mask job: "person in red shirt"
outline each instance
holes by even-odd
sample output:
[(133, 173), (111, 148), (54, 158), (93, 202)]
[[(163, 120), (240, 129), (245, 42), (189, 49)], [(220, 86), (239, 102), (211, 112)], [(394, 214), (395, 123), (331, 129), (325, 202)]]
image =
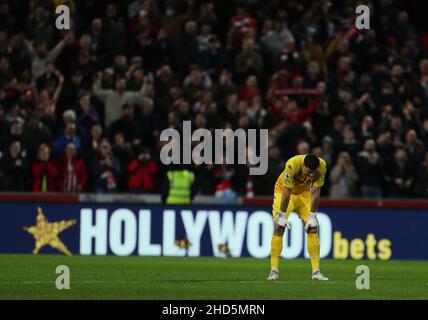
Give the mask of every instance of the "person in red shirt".
[(246, 78), (245, 86), (242, 86), (239, 91), (239, 95), (241, 100), (245, 100), (249, 104), (251, 104), (254, 97), (258, 97), (262, 95), (257, 85), (257, 78), (255, 75), (251, 75)]
[(88, 183), (88, 174), (86, 166), (83, 160), (79, 156), (78, 158), (76, 147), (74, 143), (69, 143), (66, 148), (65, 152), (60, 163), (59, 170), (59, 181), (61, 188), (62, 192), (83, 192), (87, 191)]
[(50, 158), (51, 154), (51, 150), (47, 144), (42, 144), (38, 149), (37, 156), (37, 160), (33, 163), (32, 167), (33, 185), (32, 192), (53, 192), (58, 191), (58, 169), (55, 163)]
[(128, 187), (130, 192), (138, 193), (136, 192), (149, 193), (154, 192), (156, 187), (155, 179), (158, 172), (158, 167), (155, 161), (151, 160), (150, 152), (148, 148), (143, 148), (140, 153), (137, 159), (134, 160), (129, 163), (128, 168), (129, 177), (128, 180)]

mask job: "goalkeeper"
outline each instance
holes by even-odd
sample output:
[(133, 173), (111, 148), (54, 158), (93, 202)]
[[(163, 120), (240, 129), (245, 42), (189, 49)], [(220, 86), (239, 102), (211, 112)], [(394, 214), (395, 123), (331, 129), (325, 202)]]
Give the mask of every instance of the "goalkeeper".
[(266, 280), (277, 280), (279, 276), (279, 261), (283, 245), (283, 235), (286, 228), (290, 230), (291, 226), (288, 220), (289, 216), (292, 211), (296, 212), (304, 224), (307, 235), (307, 248), (310, 256), (312, 269), (312, 280), (318, 280), (325, 281), (329, 279), (320, 273), (320, 247), (318, 233), (318, 226), (317, 213), (320, 197), (320, 189), (324, 183), (326, 171), (326, 162), (313, 154), (306, 155), (298, 155), (291, 158), (286, 162), (284, 170), (279, 177), (276, 182), (274, 190), (273, 212), (274, 222), (274, 232), (271, 243), (271, 272)]

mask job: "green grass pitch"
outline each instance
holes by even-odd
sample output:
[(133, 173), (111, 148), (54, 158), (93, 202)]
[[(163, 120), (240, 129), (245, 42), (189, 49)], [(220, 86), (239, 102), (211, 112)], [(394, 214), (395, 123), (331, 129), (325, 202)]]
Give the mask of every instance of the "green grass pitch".
[[(281, 260), (280, 280), (275, 282), (265, 281), (269, 268), (269, 259), (235, 258), (230, 259), (214, 258), (177, 258), (155, 257), (79, 256), (69, 257), (58, 255), (0, 255), (0, 299), (428, 299), (428, 261), (380, 261), (322, 260), (322, 270), (331, 280), (327, 282), (311, 282), (309, 260)], [(70, 268), (70, 290), (59, 290), (54, 286), (57, 275), (54, 270), (62, 263)], [(370, 290), (358, 290), (355, 286), (355, 279), (359, 276), (354, 271), (360, 263), (370, 267)]]

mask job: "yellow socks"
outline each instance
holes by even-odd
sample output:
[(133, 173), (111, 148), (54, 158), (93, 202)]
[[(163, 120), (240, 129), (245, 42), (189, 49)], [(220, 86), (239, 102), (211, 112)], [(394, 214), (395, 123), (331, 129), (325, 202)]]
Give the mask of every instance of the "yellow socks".
[(307, 236), (307, 248), (311, 259), (312, 271), (319, 270), (320, 270), (320, 245), (318, 235), (318, 233), (308, 233)]
[(283, 247), (283, 240), (282, 236), (278, 236), (274, 235), (272, 236), (271, 247), (271, 270), (274, 270), (278, 271), (279, 265), (279, 261), (280, 257)]
[[(311, 260), (312, 271), (320, 270), (320, 247), (318, 235), (316, 232), (307, 234), (308, 239), (307, 243), (307, 247)], [(273, 235), (271, 243), (271, 270), (279, 270), (279, 261), (280, 257), (283, 247), (283, 240), (282, 236)]]

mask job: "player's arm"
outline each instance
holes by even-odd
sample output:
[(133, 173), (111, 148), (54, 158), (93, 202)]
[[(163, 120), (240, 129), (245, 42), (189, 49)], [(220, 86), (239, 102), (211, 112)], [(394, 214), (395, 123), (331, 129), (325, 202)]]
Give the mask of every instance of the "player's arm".
[(288, 205), (290, 200), (291, 194), (292, 189), (290, 188), (285, 187), (283, 192), (282, 195), (280, 206), (280, 211), (284, 213), (286, 212)]
[(311, 189), (311, 211), (312, 213), (316, 213), (318, 211), (320, 199), (320, 193), (321, 187), (315, 186), (314, 185)]
[(281, 195), (280, 208), (279, 212), (276, 212), (275, 217), (275, 222), (279, 227), (291, 229), (291, 225), (288, 221), (286, 217), (286, 211), (290, 200), (292, 188), (285, 187)]
[(324, 184), (326, 172), (326, 167), (324, 164), (321, 168), (320, 176), (317, 181), (315, 181), (311, 188), (311, 211), (308, 219), (305, 225), (305, 229), (307, 233), (315, 233), (318, 231), (318, 227), (317, 212), (319, 207), (320, 197), (320, 192), (321, 188)]

